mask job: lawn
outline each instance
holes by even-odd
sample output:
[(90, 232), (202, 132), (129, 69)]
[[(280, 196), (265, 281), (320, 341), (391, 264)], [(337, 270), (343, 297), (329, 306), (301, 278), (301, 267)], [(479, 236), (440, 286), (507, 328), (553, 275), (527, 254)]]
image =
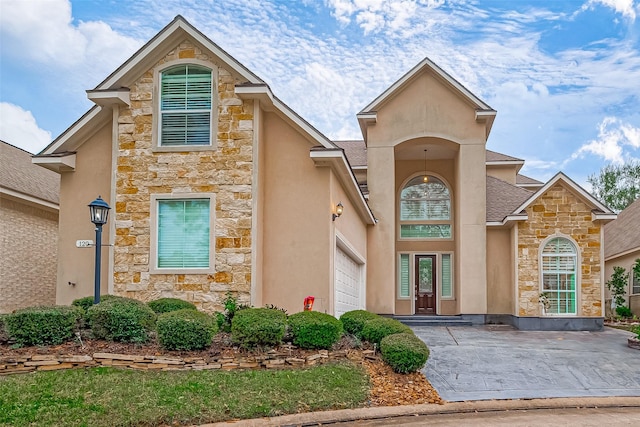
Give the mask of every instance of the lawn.
[(150, 372), (104, 368), (79, 369), (53, 372), (37, 372), (29, 374), (0, 377), (0, 425), (26, 426), (149, 426), (165, 424), (184, 425), (270, 416), (309, 411), (361, 407), (368, 399), (368, 377), (362, 366), (349, 363), (333, 363), (305, 369), (289, 370), (272, 370), (223, 372), (219, 371)]

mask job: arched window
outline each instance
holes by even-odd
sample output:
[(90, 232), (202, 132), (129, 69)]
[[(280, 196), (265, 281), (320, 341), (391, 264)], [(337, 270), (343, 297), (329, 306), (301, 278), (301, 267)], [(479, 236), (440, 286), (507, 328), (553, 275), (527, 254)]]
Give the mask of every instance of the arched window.
[(205, 67), (189, 64), (169, 68), (161, 73), (160, 92), (160, 146), (201, 145), (211, 145), (212, 90), (212, 71)]
[(452, 238), (451, 215), (451, 199), (449, 189), (441, 180), (433, 176), (428, 176), (428, 182), (424, 182), (423, 176), (419, 176), (410, 180), (401, 191), (400, 200), (400, 238), (427, 239), (448, 239)]
[(542, 291), (545, 295), (549, 303), (549, 308), (545, 311), (549, 314), (576, 314), (576, 296), (577, 264), (578, 260), (576, 248), (572, 242), (566, 238), (556, 237), (547, 242), (543, 249), (541, 254), (542, 266)]

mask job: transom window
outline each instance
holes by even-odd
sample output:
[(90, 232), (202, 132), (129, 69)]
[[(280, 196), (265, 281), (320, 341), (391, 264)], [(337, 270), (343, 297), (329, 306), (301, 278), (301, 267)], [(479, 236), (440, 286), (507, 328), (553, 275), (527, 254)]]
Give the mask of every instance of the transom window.
[(427, 239), (448, 239), (452, 238), (451, 227), (451, 199), (449, 189), (441, 180), (433, 176), (428, 176), (428, 182), (424, 182), (423, 176), (419, 176), (409, 181), (401, 191), (400, 200), (400, 238)]
[(160, 121), (160, 146), (172, 146), (195, 145), (202, 146), (211, 145), (212, 89), (212, 71), (204, 67), (193, 65), (180, 65), (161, 72)]
[(577, 252), (575, 247), (571, 241), (565, 238), (558, 237), (551, 240), (544, 246), (541, 256), (542, 260), (542, 290), (546, 295), (549, 302), (548, 314), (576, 314), (576, 290), (577, 268)]
[(157, 269), (179, 269), (210, 268), (210, 199), (172, 199), (170, 200), (157, 200)]

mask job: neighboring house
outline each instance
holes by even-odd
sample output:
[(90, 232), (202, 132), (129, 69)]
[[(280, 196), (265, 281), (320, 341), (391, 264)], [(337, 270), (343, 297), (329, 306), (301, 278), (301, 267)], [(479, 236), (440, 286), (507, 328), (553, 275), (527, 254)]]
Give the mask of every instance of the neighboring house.
[[(605, 281), (608, 281), (613, 273), (614, 266), (623, 267), (629, 274), (629, 281), (627, 290), (626, 290), (629, 307), (634, 315), (640, 315), (640, 276), (633, 274), (632, 268), (635, 263), (640, 257), (640, 199), (637, 199), (626, 208), (618, 214), (617, 220), (611, 222), (605, 226)], [(611, 309), (610, 302), (610, 293), (607, 288), (607, 309)]]
[(58, 238), (58, 215), (59, 175), (35, 165), (31, 161), (31, 154), (0, 140), (0, 313), (7, 313), (17, 309), (35, 305), (55, 305)]
[[(39, 154), (33, 162), (61, 173), (61, 229), (57, 303), (65, 303), (93, 293), (92, 251), (74, 248), (74, 240), (93, 237), (86, 205), (100, 194), (113, 208), (103, 240), (114, 246), (103, 254), (103, 291), (146, 300), (172, 296), (192, 301), (205, 311), (220, 310), (228, 290), (255, 306), (274, 304), (293, 312), (301, 311), (305, 296), (315, 296), (314, 309), (337, 315), (359, 307), (383, 314), (462, 315), (476, 323), (506, 322), (524, 329), (600, 329), (603, 321), (603, 286), (602, 225), (616, 216), (561, 172), (544, 184), (518, 174), (524, 160), (485, 150), (496, 112), (426, 58), (357, 115), (364, 140), (332, 142), (274, 96), (268, 85), (179, 16), (87, 95), (96, 105)], [(539, 299), (541, 292), (547, 293), (550, 306), (544, 314)]]

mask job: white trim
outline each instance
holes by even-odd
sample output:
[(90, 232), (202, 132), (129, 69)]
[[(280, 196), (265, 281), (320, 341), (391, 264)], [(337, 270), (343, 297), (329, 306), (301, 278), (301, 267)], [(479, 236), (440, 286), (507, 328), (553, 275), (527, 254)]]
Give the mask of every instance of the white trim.
[(525, 161), (523, 160), (507, 160), (505, 161), (487, 161), (484, 163), (488, 166), (497, 166), (516, 165), (520, 165), (520, 166), (524, 165)]
[(553, 234), (548, 236), (539, 243), (537, 256), (539, 275), (539, 293), (544, 293), (544, 269), (542, 259), (544, 248), (550, 241), (557, 238), (561, 238), (569, 241), (574, 246), (576, 260), (575, 267), (575, 313), (544, 313), (539, 317), (570, 317), (579, 316), (582, 311), (581, 296), (580, 292), (581, 284), (581, 263), (582, 259), (580, 247), (576, 241), (570, 236), (557, 231)]
[[(396, 274), (397, 278), (396, 295), (396, 300), (405, 301), (413, 301), (412, 294), (412, 281), (413, 273), (412, 275), (413, 256), (411, 252), (399, 251), (396, 254)], [(401, 293), (401, 262), (400, 262), (402, 255), (407, 255), (409, 258), (409, 296), (402, 296)]]
[[(150, 209), (150, 247), (149, 274), (211, 274), (215, 273), (216, 238), (215, 232), (216, 206), (216, 193), (170, 193), (168, 194), (151, 194), (150, 199), (151, 204)], [(209, 208), (209, 268), (157, 268), (158, 221), (157, 213), (158, 202), (162, 200), (188, 200), (191, 199), (209, 199), (210, 203)]]
[(89, 110), (79, 119), (68, 128), (50, 144), (41, 151), (37, 156), (33, 158), (33, 163), (41, 164), (35, 160), (39, 160), (44, 158), (38, 156), (49, 155), (55, 153), (57, 150), (69, 141), (77, 134), (89, 127), (92, 123), (94, 119), (104, 114), (105, 108), (95, 105)]
[(602, 220), (607, 221), (611, 221), (617, 219), (617, 214), (613, 213), (601, 213), (593, 211), (592, 211), (591, 215), (592, 217), (592, 221)]
[(118, 88), (120, 89), (108, 90), (88, 90), (86, 91), (88, 99), (98, 105), (103, 106), (110, 106), (114, 104), (119, 105), (125, 105), (130, 106), (130, 88)]
[(524, 221), (528, 220), (528, 215), (526, 214), (514, 214), (506, 216), (502, 221), (491, 221), (486, 223), (487, 226), (503, 226), (509, 222), (516, 221)]
[(336, 293), (337, 289), (336, 284), (336, 276), (335, 272), (336, 268), (336, 258), (338, 249), (345, 253), (350, 258), (359, 266), (359, 283), (360, 285), (358, 298), (359, 304), (358, 309), (366, 309), (366, 258), (363, 257), (348, 240), (343, 234), (334, 227), (335, 232), (334, 235), (335, 245), (333, 255), (333, 288), (329, 296), (329, 303), (333, 314), (335, 317)]
[(32, 157), (32, 163), (53, 171), (57, 173), (75, 171), (76, 161), (76, 153), (66, 155), (62, 156), (46, 157)]
[(256, 296), (258, 284), (257, 285), (258, 239), (255, 235), (258, 231), (260, 223), (258, 220), (258, 215), (260, 199), (259, 184), (259, 162), (260, 154), (259, 147), (260, 117), (260, 109), (258, 103), (254, 103), (253, 114), (253, 127), (252, 150), (252, 182), (251, 186), (252, 194), (252, 214), (251, 237), (251, 270), (250, 299), (251, 305), (257, 306)]
[[(188, 58), (190, 59), (179, 59), (163, 63), (154, 68), (153, 72), (152, 133), (152, 141), (151, 148), (153, 152), (213, 151), (218, 149), (218, 145), (217, 137), (218, 133), (218, 109), (221, 102), (218, 89), (218, 78), (219, 74), (218, 67), (212, 63), (196, 59)], [(210, 120), (209, 145), (161, 145), (161, 128), (162, 112), (160, 106), (162, 101), (161, 84), (162, 73), (170, 68), (189, 65), (193, 65), (211, 70), (211, 105)]]
[(524, 210), (528, 207), (543, 194), (559, 181), (566, 183), (572, 190), (602, 211), (603, 215), (612, 213), (610, 209), (605, 206), (596, 199), (585, 190), (561, 172), (558, 173), (521, 205), (512, 212), (515, 214)]
[(59, 211), (59, 204), (58, 204), (23, 193), (4, 187), (0, 187), (0, 194), (2, 194), (23, 200), (27, 202), (33, 203), (41, 206)]
[[(456, 299), (455, 294), (456, 296), (454, 283), (455, 277), (454, 259), (455, 251), (443, 251), (437, 253), (438, 257), (439, 269), (440, 272), (438, 276), (439, 282), (438, 281), (440, 291), (439, 294), (440, 301), (451, 301)], [(446, 297), (442, 295), (442, 255), (449, 254), (450, 256), (451, 264), (450, 268), (451, 272), (451, 296)]]
[(638, 251), (640, 251), (640, 246), (628, 250), (621, 253), (612, 255), (605, 259), (604, 260), (605, 262), (610, 261), (616, 258), (622, 257)]

